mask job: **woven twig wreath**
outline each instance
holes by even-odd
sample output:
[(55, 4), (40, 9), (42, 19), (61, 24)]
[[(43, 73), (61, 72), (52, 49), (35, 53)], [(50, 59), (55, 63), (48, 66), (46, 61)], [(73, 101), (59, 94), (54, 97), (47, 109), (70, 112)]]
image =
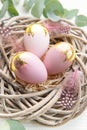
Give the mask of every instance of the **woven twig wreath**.
[[(87, 103), (87, 79), (86, 81), (87, 75), (87, 36), (85, 32), (68, 21), (64, 19), (62, 19), (58, 22), (62, 22), (68, 25), (68, 26), (70, 30), (67, 34), (67, 30), (59, 30), (58, 35), (57, 33), (51, 36), (51, 33), (50, 36), (51, 41), (50, 39), (51, 44), (56, 44), (56, 42), (61, 41), (69, 42), (70, 43), (75, 47), (76, 51), (76, 57), (75, 61), (71, 67), (61, 76), (57, 76), (57, 75), (53, 77), (48, 79), (44, 84), (32, 85), (29, 84), (25, 86), (21, 85), (20, 83), (16, 81), (12, 73), (9, 68), (9, 62), (11, 55), (14, 50), (12, 49), (13, 45), (12, 46), (11, 41), (12, 39), (14, 43), (15, 36), (19, 43), (22, 39), (26, 28), (29, 24), (41, 21), (37, 19), (32, 19), (27, 17), (23, 17), (17, 16), (19, 17), (13, 17), (13, 18), (1, 21), (0, 30), (0, 117), (3, 118), (9, 118), (19, 120), (35, 120), (40, 123), (51, 126), (60, 125), (61, 125), (72, 119), (76, 117), (82, 113), (86, 107)], [(61, 105), (65, 100), (63, 97), (63, 102), (60, 99), (62, 92), (62, 83), (67, 74), (68, 74), (73, 71), (76, 66), (82, 73), (83, 77), (78, 87), (79, 88), (78, 90), (77, 97), (74, 101), (74, 104), (72, 108), (66, 109)], [(66, 91), (62, 93), (66, 95)], [(71, 97), (67, 97), (70, 98), (71, 100), (70, 104), (72, 101)]]

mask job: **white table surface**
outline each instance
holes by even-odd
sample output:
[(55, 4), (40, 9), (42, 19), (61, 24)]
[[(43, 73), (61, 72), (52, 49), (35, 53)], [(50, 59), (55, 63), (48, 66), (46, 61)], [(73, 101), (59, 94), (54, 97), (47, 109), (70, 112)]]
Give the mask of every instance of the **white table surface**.
[[(49, 127), (37, 124), (38, 123), (33, 122), (23, 123), (26, 128), (26, 130), (87, 130), (87, 108), (80, 116), (70, 121), (64, 125), (63, 126), (55, 127)], [(87, 16), (87, 1), (85, 0), (60, 0), (64, 7), (68, 9), (79, 9), (79, 14), (83, 14)], [(21, 1), (19, 6), (17, 7), (18, 11), (19, 9), (20, 15), (29, 15), (25, 13), (25, 11), (24, 13), (22, 8), (21, 4), (22, 5), (24, 0), (19, 0)], [(0, 119), (0, 125), (4, 120), (6, 119)], [(87, 31), (87, 27), (86, 27), (82, 29), (86, 29), (84, 30)], [(4, 16), (7, 17), (7, 16), (8, 15)], [(1, 7), (1, 3), (0, 5)]]

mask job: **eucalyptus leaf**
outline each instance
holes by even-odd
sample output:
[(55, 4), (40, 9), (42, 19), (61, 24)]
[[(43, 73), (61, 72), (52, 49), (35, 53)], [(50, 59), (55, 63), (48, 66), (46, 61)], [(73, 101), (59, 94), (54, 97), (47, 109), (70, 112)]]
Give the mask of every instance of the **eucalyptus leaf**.
[(64, 10), (62, 4), (57, 0), (48, 0), (50, 1), (46, 2), (45, 1), (46, 7), (47, 12), (52, 12), (52, 11), (56, 13), (56, 15), (61, 16), (64, 14)]
[(8, 12), (11, 17), (19, 15), (18, 11), (17, 10), (14, 5), (13, 1), (12, 0), (8, 0)]
[(19, 13), (18, 12), (14, 6), (10, 5), (8, 8), (8, 12), (11, 17), (19, 15)]
[(13, 1), (12, 0), (8, 0), (9, 6), (11, 5), (14, 6)]
[(49, 19), (55, 22), (59, 20), (61, 18), (58, 16), (52, 11), (53, 12), (48, 12), (47, 15)]
[(6, 1), (8, 0), (4, 1), (2, 8), (0, 11), (0, 18), (3, 18), (8, 8), (8, 1)]
[(20, 0), (13, 0), (13, 1), (17, 6), (19, 4)]
[(45, 5), (47, 5), (50, 0), (45, 0)]
[[(23, 125), (23, 124), (18, 121), (14, 120), (7, 120), (8, 123), (10, 127), (10, 130), (25, 130), (24, 126)], [(7, 130), (7, 129), (6, 128), (6, 130)]]
[(43, 11), (43, 16), (46, 18), (48, 18), (47, 13), (46, 7)]
[(39, 18), (40, 18), (43, 13), (44, 5), (45, 0), (37, 0), (31, 11), (31, 14), (36, 17)]
[(80, 27), (87, 26), (87, 17), (83, 15), (78, 15), (75, 20), (76, 25), (78, 25)]
[(7, 0), (1, 0), (2, 4), (3, 3)]
[(37, 1), (33, 0), (24, 0), (23, 6), (25, 10), (25, 11), (29, 11), (35, 3)]
[(65, 18), (66, 18), (69, 12), (69, 10), (68, 9), (64, 9), (64, 13), (62, 17)]
[(79, 11), (78, 9), (74, 9), (70, 10), (65, 10), (64, 13), (63, 17), (68, 18), (66, 19), (71, 19), (76, 16), (77, 16), (77, 15)]

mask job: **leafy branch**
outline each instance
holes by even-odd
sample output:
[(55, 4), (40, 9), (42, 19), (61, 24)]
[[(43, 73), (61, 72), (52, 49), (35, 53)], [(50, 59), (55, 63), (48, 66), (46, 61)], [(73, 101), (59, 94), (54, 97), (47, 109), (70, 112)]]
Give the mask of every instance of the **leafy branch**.
[[(79, 10), (77, 9), (73, 9), (69, 10), (64, 8), (62, 4), (61, 4), (59, 0), (24, 0), (24, 2), (22, 6), (23, 6), (24, 10), (28, 13), (30, 12), (32, 15), (33, 16), (37, 18), (48, 18), (52, 20), (53, 21), (57, 21), (61, 18), (65, 18), (71, 20), (69, 19), (73, 19), (75, 20), (75, 24), (78, 26), (82, 27), (83, 26), (87, 26), (87, 16), (81, 15), (79, 14)], [(8, 12), (11, 17), (19, 15), (19, 13), (15, 7), (15, 5), (19, 4), (20, 2), (20, 0), (1, 0), (2, 4), (2, 7), (0, 11), (0, 18), (3, 18), (4, 17), (6, 12)]]
[(3, 121), (3, 122), (0, 126), (0, 130), (26, 130), (22, 123), (18, 122), (20, 121), (12, 120), (5, 120), (7, 121)]
[[(1, 1), (3, 5), (1, 10), (0, 11), (0, 15), (1, 17), (0, 18), (3, 18), (7, 11), (11, 17), (19, 15), (18, 11), (16, 9), (12, 0), (1, 0)], [(2, 14), (2, 15), (1, 16), (1, 14)]]

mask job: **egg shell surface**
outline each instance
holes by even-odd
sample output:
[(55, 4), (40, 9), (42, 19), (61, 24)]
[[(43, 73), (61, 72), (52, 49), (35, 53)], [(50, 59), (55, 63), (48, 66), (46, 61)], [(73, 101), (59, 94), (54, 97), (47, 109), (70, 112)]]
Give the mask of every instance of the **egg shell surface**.
[(48, 30), (46, 28), (39, 24), (33, 24), (35, 25), (30, 25), (27, 29), (26, 33), (24, 35), (24, 46), (26, 50), (31, 52), (38, 56), (39, 57), (43, 56), (47, 49), (48, 49), (49, 45), (50, 38), (49, 35)]
[[(42, 61), (35, 55), (29, 52), (23, 52), (18, 54), (20, 59), (22, 59), (20, 60), (24, 62), (24, 64), (22, 65), (18, 65), (17, 63), (16, 67), (17, 66), (16, 70), (14, 66), (12, 68), (13, 72), (15, 73), (16, 77), (22, 81), (26, 82), (27, 83), (31, 83), (35, 84), (37, 83), (41, 83), (47, 80), (47, 71)], [(16, 62), (14, 58), (13, 59), (11, 62), (11, 64), (15, 64), (15, 62)], [(17, 54), (16, 55), (17, 57)]]
[[(69, 68), (72, 63), (73, 60), (71, 60), (67, 59), (67, 57), (63, 50), (65, 49), (63, 48), (58, 47), (55, 45), (49, 49), (46, 54), (43, 61), (47, 69), (49, 75), (52, 75), (57, 74), (63, 72), (67, 69)], [(68, 53), (68, 55), (72, 55), (72, 51), (69, 50)], [(65, 48), (66, 50), (67, 45), (67, 43)], [(69, 47), (68, 49), (70, 49)]]

